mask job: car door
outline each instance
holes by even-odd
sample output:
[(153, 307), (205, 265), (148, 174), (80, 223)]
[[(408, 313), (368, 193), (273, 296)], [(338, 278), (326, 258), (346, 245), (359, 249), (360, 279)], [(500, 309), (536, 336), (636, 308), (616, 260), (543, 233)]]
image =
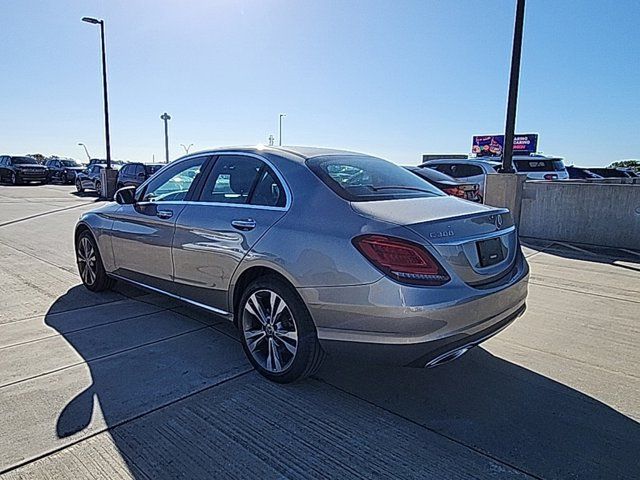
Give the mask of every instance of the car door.
[(51, 162), (51, 172), (50, 174), (51, 178), (55, 178), (56, 180), (60, 180), (61, 178), (61, 173), (62, 167), (60, 162), (56, 160), (52, 161)]
[(89, 166), (86, 171), (86, 174), (82, 176), (81, 181), (82, 187), (86, 189), (94, 189), (93, 178), (97, 170), (99, 170), (99, 166), (95, 164)]
[(196, 201), (190, 202), (178, 216), (173, 244), (173, 256), (176, 287), (181, 296), (224, 312), (229, 312), (228, 293), (231, 277), (241, 261), (253, 245), (287, 212), (290, 195), (283, 179), (268, 161), (258, 156), (247, 154), (221, 154), (216, 159)]
[(0, 156), (0, 181), (4, 181), (7, 176), (6, 161), (6, 157), (4, 156)]
[(175, 223), (195, 187), (195, 181), (209, 156), (205, 155), (185, 159), (175, 163), (161, 174), (142, 186), (136, 195), (136, 202), (132, 205), (123, 205), (113, 214), (112, 243), (117, 275), (168, 292), (172, 292), (173, 267), (171, 253)]
[(145, 181), (147, 177), (146, 172), (144, 165), (140, 164), (136, 164), (132, 172), (132, 176), (130, 180), (130, 185), (137, 186), (141, 184)]

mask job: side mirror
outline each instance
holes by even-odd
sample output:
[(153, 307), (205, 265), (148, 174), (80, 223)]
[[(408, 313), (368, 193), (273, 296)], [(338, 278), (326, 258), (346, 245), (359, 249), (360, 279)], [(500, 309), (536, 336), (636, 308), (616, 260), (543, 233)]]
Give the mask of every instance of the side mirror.
[(136, 188), (132, 186), (124, 187), (116, 191), (115, 196), (115, 200), (118, 204), (123, 205), (130, 205), (136, 203), (135, 196), (135, 192)]

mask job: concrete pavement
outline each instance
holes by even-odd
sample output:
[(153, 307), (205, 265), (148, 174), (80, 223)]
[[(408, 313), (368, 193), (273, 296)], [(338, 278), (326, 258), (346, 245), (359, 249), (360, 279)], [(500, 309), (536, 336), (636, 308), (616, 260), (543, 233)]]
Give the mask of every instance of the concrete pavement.
[(112, 292), (94, 295), (80, 286), (73, 258), (72, 227), (80, 213), (95, 206), (93, 198), (71, 195), (71, 186), (0, 187), (0, 475), (7, 478), (343, 478), (640, 478), (640, 424), (640, 328), (640, 253), (527, 240), (525, 250), (532, 268), (529, 311), (511, 327), (455, 362), (430, 370), (392, 368), (327, 362), (315, 379), (291, 386), (273, 385), (254, 373), (244, 356), (233, 329), (226, 321), (173, 300), (122, 285)]

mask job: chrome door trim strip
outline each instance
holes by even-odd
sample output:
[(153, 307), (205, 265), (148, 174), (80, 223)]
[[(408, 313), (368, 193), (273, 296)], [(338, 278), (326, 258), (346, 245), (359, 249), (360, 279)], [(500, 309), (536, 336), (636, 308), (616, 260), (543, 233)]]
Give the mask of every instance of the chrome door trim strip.
[(204, 309), (225, 317), (232, 322), (234, 316), (229, 312), (194, 301), (187, 298), (179, 296), (155, 287), (153, 287), (143, 283), (126, 278), (116, 274), (110, 273), (109, 276), (141, 287), (185, 302)]

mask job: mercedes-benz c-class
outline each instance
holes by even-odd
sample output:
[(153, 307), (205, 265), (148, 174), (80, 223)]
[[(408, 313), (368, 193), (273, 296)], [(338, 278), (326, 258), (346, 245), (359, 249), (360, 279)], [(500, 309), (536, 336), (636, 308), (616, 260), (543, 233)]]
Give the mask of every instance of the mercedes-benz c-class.
[(242, 345), (250, 362), (265, 377), (284, 384), (315, 373), (326, 355), (350, 358), (362, 363), (429, 367), (451, 360), (503, 329), (524, 312), (527, 293), (528, 267), (520, 247), (514, 222), (507, 209), (485, 206), (446, 195), (425, 180), (395, 164), (372, 156), (344, 151), (301, 147), (241, 147), (198, 152), (171, 162), (138, 187), (126, 187), (116, 192), (116, 201), (82, 215), (75, 230), (75, 247), (80, 275), (85, 286), (94, 292), (110, 288), (114, 281), (123, 281), (174, 297), (223, 316), (239, 328)]

